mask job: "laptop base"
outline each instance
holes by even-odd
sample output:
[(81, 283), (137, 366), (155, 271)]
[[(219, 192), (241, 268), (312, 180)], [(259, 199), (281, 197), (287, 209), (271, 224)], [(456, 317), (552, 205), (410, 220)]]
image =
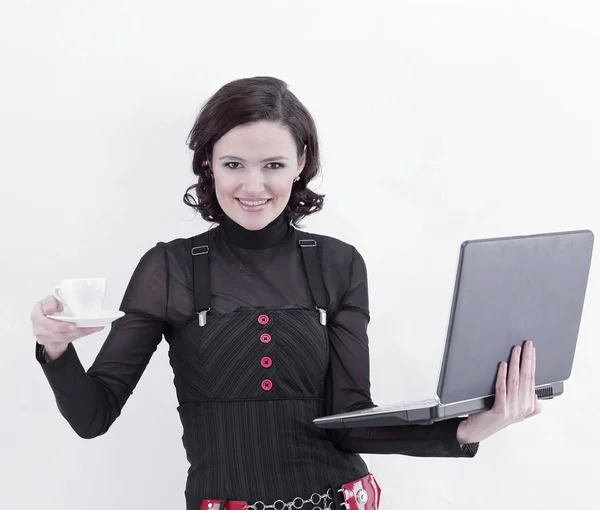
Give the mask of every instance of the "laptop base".
[[(464, 417), (471, 414), (488, 410), (493, 406), (494, 396), (450, 404), (440, 404), (429, 407), (421, 407), (398, 410), (385, 410), (385, 406), (381, 408), (376, 407), (363, 411), (345, 413), (319, 418), (313, 421), (316, 427), (327, 429), (366, 427), (380, 427), (404, 425), (428, 425), (436, 422), (458, 417)], [(549, 400), (564, 393), (564, 382), (558, 382), (538, 387), (535, 391), (539, 400)]]

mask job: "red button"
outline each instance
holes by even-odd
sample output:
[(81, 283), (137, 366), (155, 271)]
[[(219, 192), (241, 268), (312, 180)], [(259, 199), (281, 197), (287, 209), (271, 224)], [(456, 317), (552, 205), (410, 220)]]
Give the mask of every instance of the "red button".
[(269, 322), (269, 318), (267, 315), (263, 314), (261, 314), (258, 318), (258, 320), (259, 324), (264, 325), (265, 325)]
[(269, 357), (263, 357), (261, 360), (261, 365), (266, 368), (269, 368), (272, 364), (272, 359)]
[(271, 340), (271, 335), (267, 334), (269, 333), (265, 333), (260, 336), (260, 341), (265, 344), (269, 343)]
[(273, 384), (271, 380), (267, 379), (266, 379), (262, 381), (261, 386), (264, 391), (270, 391), (272, 388)]

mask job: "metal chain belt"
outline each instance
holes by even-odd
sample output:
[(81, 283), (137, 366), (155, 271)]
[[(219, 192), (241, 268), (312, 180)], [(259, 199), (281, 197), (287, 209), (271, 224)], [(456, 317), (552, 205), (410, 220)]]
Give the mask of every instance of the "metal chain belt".
[(293, 501), (286, 503), (281, 500), (279, 500), (269, 506), (261, 501), (259, 501), (251, 505), (245, 505), (245, 508), (251, 510), (286, 510), (301, 509), (308, 503), (314, 505), (311, 510), (333, 510), (332, 507), (333, 499), (331, 495), (331, 488), (326, 493), (321, 495), (317, 493), (313, 493), (309, 500), (305, 500), (300, 497), (295, 498)]

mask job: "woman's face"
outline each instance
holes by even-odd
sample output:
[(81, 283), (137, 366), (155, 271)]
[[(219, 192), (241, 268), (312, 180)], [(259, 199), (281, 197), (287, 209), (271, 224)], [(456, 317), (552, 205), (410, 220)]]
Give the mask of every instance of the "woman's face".
[(304, 167), (305, 155), (298, 161), (296, 145), (288, 128), (277, 123), (264, 121), (236, 127), (225, 134), (214, 144), (211, 165), (214, 177), (216, 196), (224, 213), (241, 226), (249, 230), (259, 230), (265, 227), (283, 212), (289, 200), (293, 183)]

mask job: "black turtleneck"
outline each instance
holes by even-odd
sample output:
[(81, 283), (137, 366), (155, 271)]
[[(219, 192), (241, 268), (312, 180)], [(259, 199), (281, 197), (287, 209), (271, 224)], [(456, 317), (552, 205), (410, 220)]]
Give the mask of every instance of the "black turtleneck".
[[(79, 435), (90, 438), (105, 433), (117, 417), (136, 386), (156, 348), (163, 338), (170, 343), (175, 333), (196, 317), (194, 305), (191, 238), (180, 238), (167, 242), (159, 242), (143, 255), (134, 269), (120, 306), (125, 316), (111, 324), (105, 341), (93, 364), (85, 371), (72, 344), (60, 358), (46, 364), (41, 347), (36, 347), (36, 355), (54, 393), (60, 412)], [(314, 307), (295, 240), (295, 231), (283, 214), (262, 230), (248, 231), (227, 217), (210, 232), (210, 280), (212, 313), (222, 314), (246, 307)], [(316, 235), (329, 302), (327, 330), (330, 344), (330, 367), (332, 379), (328, 390), (331, 396), (327, 414), (339, 413), (373, 406), (370, 394), (369, 342), (367, 332), (369, 313), (367, 274), (364, 260), (354, 247), (335, 238)], [(416, 456), (472, 456), (476, 450), (462, 451), (456, 439), (456, 429), (460, 420), (450, 420), (430, 426), (406, 426), (371, 429), (360, 428), (328, 433), (336, 447), (350, 452), (367, 453), (395, 453)]]
[(293, 228), (288, 220), (286, 215), (283, 213), (261, 230), (247, 230), (229, 217), (225, 215), (218, 229), (222, 239), (232, 246), (248, 249), (258, 250), (276, 247), (289, 238), (293, 232)]

